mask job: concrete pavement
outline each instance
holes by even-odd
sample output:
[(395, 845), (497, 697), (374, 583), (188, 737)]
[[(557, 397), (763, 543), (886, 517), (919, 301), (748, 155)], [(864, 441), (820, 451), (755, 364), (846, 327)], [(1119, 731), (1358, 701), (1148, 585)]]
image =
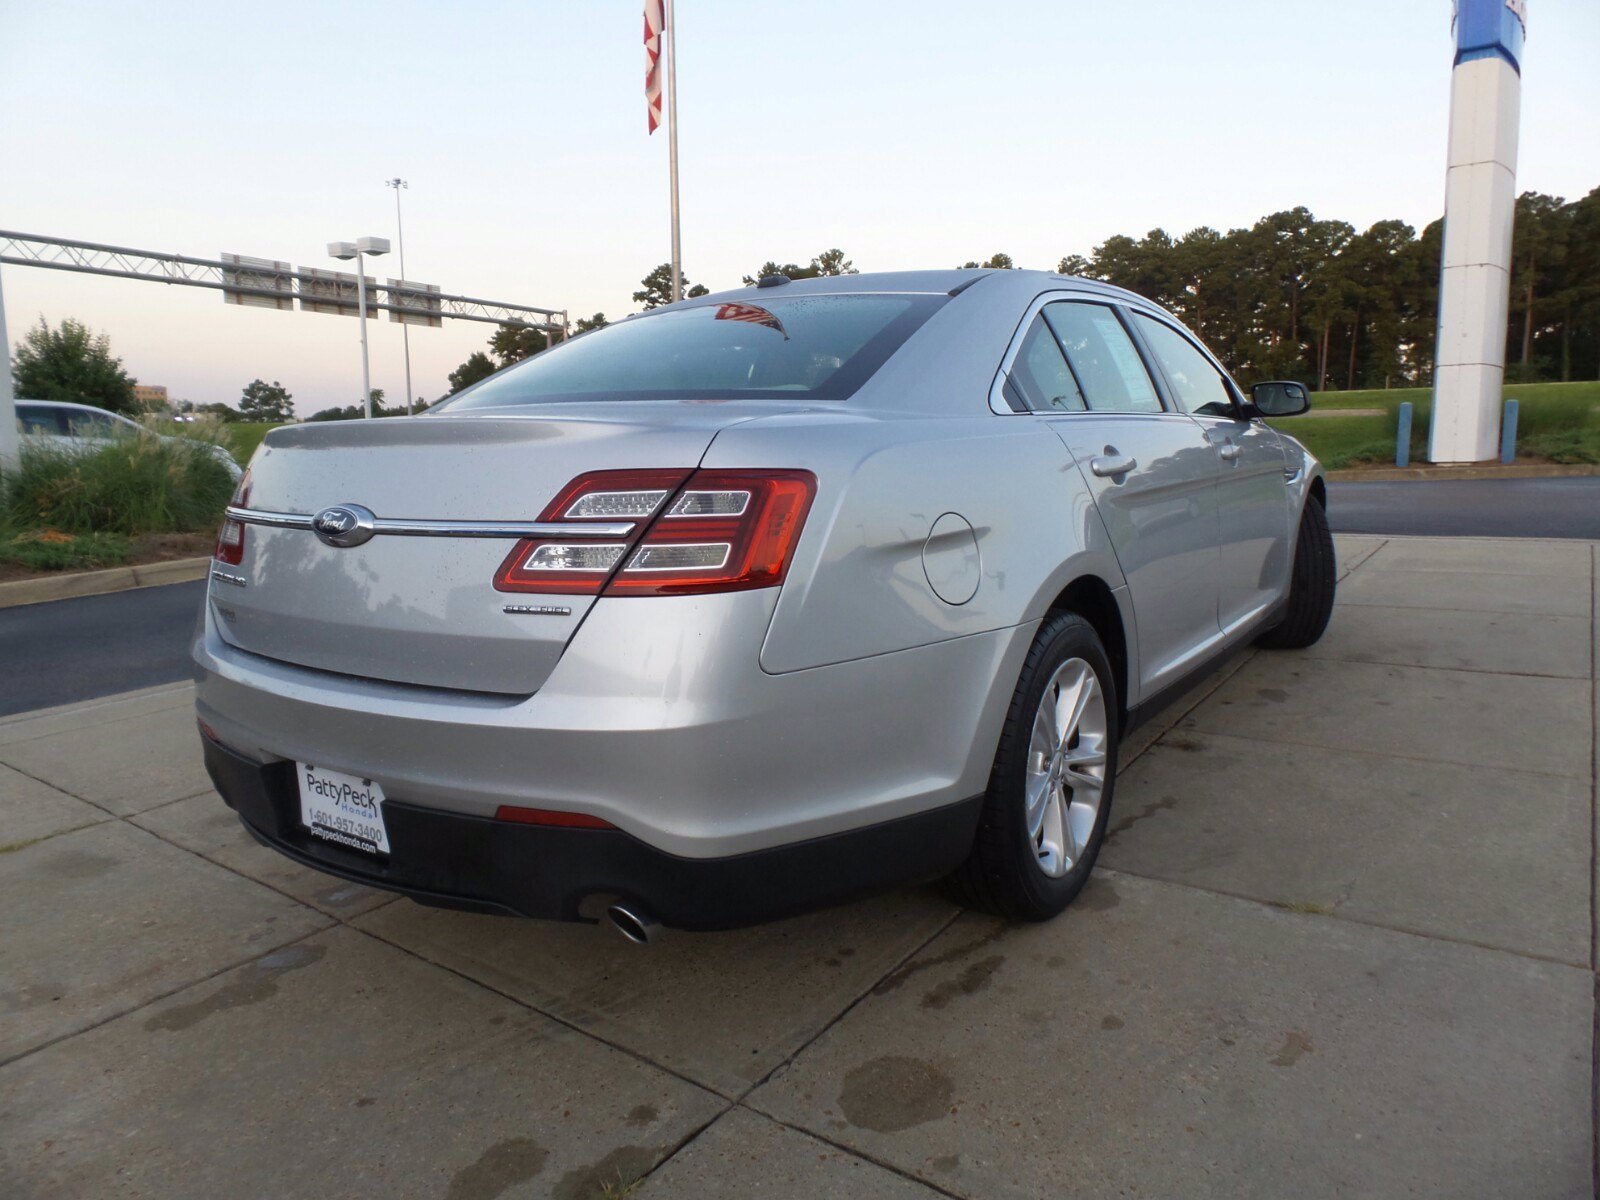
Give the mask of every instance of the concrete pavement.
[(645, 951), (604, 930), (433, 911), (294, 866), (244, 836), (200, 772), (187, 684), (0, 721), (0, 1196), (600, 1197), (742, 1197), (1326, 1196), (1581, 1197), (1594, 1185), (1596, 545), (1340, 536), (1342, 594), (1326, 639), (1309, 653), (1248, 652), (1128, 744), (1102, 867), (1073, 910), (1048, 925), (1016, 927), (957, 909), (931, 889), (911, 889), (758, 929), (715, 935), (667, 934)]

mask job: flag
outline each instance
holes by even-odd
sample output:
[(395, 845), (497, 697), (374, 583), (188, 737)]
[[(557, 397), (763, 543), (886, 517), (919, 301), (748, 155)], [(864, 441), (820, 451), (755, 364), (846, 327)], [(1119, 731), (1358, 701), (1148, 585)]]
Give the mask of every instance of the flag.
[(789, 340), (789, 336), (777, 316), (767, 309), (754, 305), (739, 303), (729, 303), (718, 306), (714, 319), (749, 323), (772, 329), (782, 334), (785, 340)]
[(647, 132), (653, 134), (661, 122), (662, 112), (662, 92), (660, 74), (661, 41), (664, 24), (663, 0), (644, 0), (644, 42), (646, 57), (645, 90), (647, 101)]

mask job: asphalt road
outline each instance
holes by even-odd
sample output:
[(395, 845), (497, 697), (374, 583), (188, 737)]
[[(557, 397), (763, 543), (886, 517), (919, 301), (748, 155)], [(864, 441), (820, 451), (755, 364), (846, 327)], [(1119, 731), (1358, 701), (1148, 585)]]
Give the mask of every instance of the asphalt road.
[(188, 677), (187, 647), (205, 592), (205, 581), (199, 581), (0, 609), (0, 716), (29, 711), (182, 680)]
[[(187, 646), (206, 584), (193, 582), (0, 610), (0, 715), (8, 715), (181, 680), (188, 676)], [(1329, 485), (1329, 519), (1336, 532), (1421, 535), (1496, 536), (1600, 539), (1600, 477), (1564, 479), (1372, 483), (1337, 483)]]
[(1411, 482), (1329, 483), (1329, 521), (1335, 532), (1401, 535), (1524, 537), (1600, 539), (1600, 477)]

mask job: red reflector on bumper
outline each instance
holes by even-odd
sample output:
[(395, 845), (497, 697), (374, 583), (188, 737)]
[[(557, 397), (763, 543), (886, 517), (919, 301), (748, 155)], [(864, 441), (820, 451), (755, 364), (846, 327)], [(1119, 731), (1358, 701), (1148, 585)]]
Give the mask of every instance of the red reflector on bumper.
[(496, 820), (559, 827), (601, 829), (617, 829), (614, 825), (600, 818), (586, 814), (544, 809), (502, 805), (496, 811)]

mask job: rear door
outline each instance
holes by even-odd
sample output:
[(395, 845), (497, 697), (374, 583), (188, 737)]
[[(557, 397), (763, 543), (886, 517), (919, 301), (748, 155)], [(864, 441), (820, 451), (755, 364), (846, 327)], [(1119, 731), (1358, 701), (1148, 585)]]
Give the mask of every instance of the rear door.
[(1220, 549), (1219, 622), (1227, 633), (1259, 617), (1286, 593), (1292, 563), (1292, 525), (1285, 479), (1286, 458), (1279, 437), (1264, 421), (1245, 419), (1239, 407), (1237, 389), (1213, 359), (1183, 331), (1163, 320), (1139, 312), (1132, 320), (1165, 380), (1170, 398), (1200, 425), (1219, 462)]
[(1093, 494), (1127, 582), (1137, 622), (1138, 666), (1141, 698), (1175, 681), (1220, 638), (1217, 616), (1218, 563), (1217, 458), (1195, 421), (1164, 409), (1157, 390), (1115, 307), (1104, 303), (1062, 299), (1042, 304), (1019, 345), (1008, 372), (1009, 403), (1036, 412), (1068, 448)]

